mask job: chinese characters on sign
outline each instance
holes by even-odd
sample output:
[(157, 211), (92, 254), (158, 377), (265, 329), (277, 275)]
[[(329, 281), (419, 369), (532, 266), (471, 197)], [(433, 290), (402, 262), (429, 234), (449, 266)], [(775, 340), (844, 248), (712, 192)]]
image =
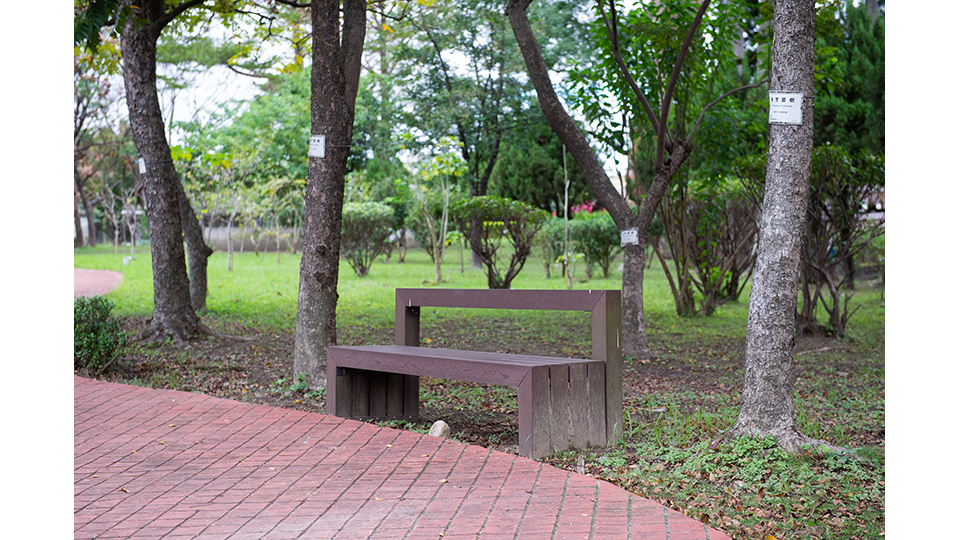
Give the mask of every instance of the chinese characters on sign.
[(308, 153), (308, 157), (325, 158), (325, 135), (311, 135)]
[(621, 237), (621, 247), (628, 245), (638, 245), (639, 241), (638, 228), (631, 228), (620, 231)]
[(803, 93), (796, 93), (769, 92), (770, 101), (769, 106), (769, 122), (774, 123), (791, 124), (798, 125), (802, 124), (802, 113)]

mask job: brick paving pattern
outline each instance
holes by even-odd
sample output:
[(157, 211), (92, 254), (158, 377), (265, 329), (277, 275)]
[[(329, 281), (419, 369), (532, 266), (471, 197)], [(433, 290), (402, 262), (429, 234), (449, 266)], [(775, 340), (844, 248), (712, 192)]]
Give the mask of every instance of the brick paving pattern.
[(242, 403), (185, 392), (154, 390), (75, 377), (74, 464), (74, 539), (231, 539), (235, 540), (306, 539), (533, 539), (616, 538), (690, 540), (722, 540), (730, 537), (688, 517), (605, 482), (516, 456), (447, 440), (314, 413)]

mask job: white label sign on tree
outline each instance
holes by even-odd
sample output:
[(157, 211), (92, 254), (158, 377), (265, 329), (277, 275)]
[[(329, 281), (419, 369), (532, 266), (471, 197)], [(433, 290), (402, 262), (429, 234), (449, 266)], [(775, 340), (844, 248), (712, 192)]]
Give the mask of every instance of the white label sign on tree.
[(769, 97), (770, 101), (769, 106), (769, 123), (776, 123), (798, 125), (802, 125), (802, 113), (803, 93), (770, 92)]
[(308, 157), (325, 158), (325, 135), (312, 135), (310, 138)]
[(631, 228), (620, 231), (621, 237), (621, 247), (629, 245), (638, 245), (639, 241), (638, 228)]

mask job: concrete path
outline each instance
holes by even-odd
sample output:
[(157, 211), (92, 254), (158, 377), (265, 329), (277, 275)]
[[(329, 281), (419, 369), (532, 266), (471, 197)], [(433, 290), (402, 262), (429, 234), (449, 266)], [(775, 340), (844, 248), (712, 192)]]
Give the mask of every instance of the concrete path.
[(123, 279), (123, 273), (114, 271), (74, 268), (74, 296), (90, 297), (107, 294), (119, 286)]
[(185, 392), (154, 390), (74, 377), (75, 539), (232, 539), (236, 540), (409, 538), (438, 540), (469, 539), (623, 538), (673, 540), (729, 539), (726, 535), (688, 517), (605, 482), (520, 457), (437, 438), (314, 413), (248, 404)]

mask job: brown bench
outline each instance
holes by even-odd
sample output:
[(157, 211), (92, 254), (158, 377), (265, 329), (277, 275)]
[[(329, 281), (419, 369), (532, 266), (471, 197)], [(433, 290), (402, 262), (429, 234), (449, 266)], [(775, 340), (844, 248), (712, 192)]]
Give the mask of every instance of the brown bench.
[[(419, 420), (419, 376), (517, 387), (518, 393), (519, 435), (519, 454), (533, 458), (545, 457), (553, 451), (613, 443), (622, 433), (622, 371), (620, 290), (600, 290), (396, 289), (395, 346), (327, 346), (327, 413), (341, 417), (363, 419), (390, 419)], [(480, 308), (591, 311), (592, 359), (580, 359), (429, 348), (419, 348), (420, 307)]]

